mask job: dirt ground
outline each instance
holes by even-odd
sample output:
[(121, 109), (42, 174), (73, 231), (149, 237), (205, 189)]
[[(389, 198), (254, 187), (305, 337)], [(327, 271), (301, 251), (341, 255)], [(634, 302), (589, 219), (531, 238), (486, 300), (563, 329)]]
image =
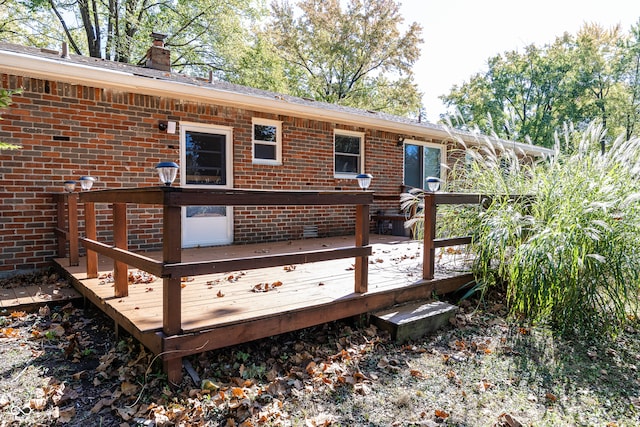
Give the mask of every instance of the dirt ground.
[[(78, 304), (48, 305), (32, 312), (7, 310), (0, 317), (0, 426), (171, 426), (521, 426), (640, 426), (640, 385), (637, 367), (640, 362), (640, 333), (633, 327), (614, 339), (565, 340), (555, 336), (548, 329), (509, 321), (500, 294), (486, 301), (465, 301), (452, 323), (436, 333), (413, 342), (396, 344), (387, 334), (368, 324), (366, 317), (349, 319), (203, 354), (184, 359), (193, 370), (178, 387), (167, 384), (158, 359), (128, 336), (115, 337), (112, 322), (94, 307)], [(41, 275), (22, 279), (24, 283), (45, 280)], [(61, 280), (56, 276), (47, 275), (46, 280)], [(19, 286), (14, 281), (0, 286)]]

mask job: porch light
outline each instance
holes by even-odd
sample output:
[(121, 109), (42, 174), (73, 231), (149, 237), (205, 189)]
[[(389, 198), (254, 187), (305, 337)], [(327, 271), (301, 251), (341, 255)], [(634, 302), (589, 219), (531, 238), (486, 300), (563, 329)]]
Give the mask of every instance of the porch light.
[(171, 186), (176, 177), (179, 166), (174, 162), (162, 162), (158, 164), (155, 167), (158, 172), (159, 177), (161, 182), (166, 186)]
[(433, 192), (435, 192), (439, 190), (441, 180), (439, 178), (430, 176), (426, 178), (427, 187), (428, 191)]
[(371, 174), (367, 174), (361, 173), (356, 176), (356, 178), (361, 189), (366, 190), (370, 185), (373, 177)]
[(70, 193), (74, 192), (75, 188), (76, 182), (72, 180), (69, 180), (64, 182), (64, 191)]
[(83, 191), (87, 191), (91, 189), (96, 179), (90, 176), (81, 176), (79, 180), (81, 187)]

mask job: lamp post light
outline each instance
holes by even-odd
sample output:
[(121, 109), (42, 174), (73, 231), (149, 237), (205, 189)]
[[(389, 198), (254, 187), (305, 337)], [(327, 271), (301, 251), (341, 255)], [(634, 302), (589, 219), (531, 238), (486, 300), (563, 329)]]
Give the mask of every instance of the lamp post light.
[(366, 190), (367, 190), (371, 183), (371, 181), (373, 177), (371, 174), (367, 174), (361, 173), (356, 176), (356, 178), (361, 189)]
[(81, 187), (82, 191), (87, 191), (91, 189), (96, 179), (90, 176), (81, 176), (79, 180)]
[(439, 190), (441, 180), (439, 178), (430, 176), (426, 178), (426, 182), (428, 191), (433, 192), (435, 192)]
[(161, 183), (168, 187), (171, 186), (176, 177), (179, 166), (174, 162), (161, 162), (156, 165), (156, 169), (158, 173), (159, 177)]
[(76, 181), (70, 180), (66, 181), (64, 181), (64, 191), (68, 193), (70, 193), (74, 192), (76, 183)]

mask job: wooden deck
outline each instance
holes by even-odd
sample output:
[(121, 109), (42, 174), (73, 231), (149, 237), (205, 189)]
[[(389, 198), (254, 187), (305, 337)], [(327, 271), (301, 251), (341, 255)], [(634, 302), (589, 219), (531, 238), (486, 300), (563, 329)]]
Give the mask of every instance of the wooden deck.
[[(106, 257), (99, 257), (99, 278), (87, 278), (86, 263), (82, 257), (78, 266), (69, 266), (69, 258), (56, 259), (57, 264), (68, 272), (73, 278), (72, 282), (79, 292), (99, 307), (118, 324), (156, 353), (179, 351), (181, 356), (232, 345), (376, 310), (412, 300), (430, 298), (434, 292), (441, 293), (453, 291), (472, 280), (468, 273), (455, 271), (456, 259), (446, 260), (450, 265), (445, 271), (437, 265), (434, 280), (422, 280), (422, 243), (395, 236), (371, 235), (372, 254), (369, 258), (369, 287), (366, 293), (354, 293), (354, 258), (188, 277), (182, 278), (182, 330), (177, 336), (163, 337), (163, 303), (162, 280), (135, 269), (129, 269), (129, 275), (136, 279), (129, 287), (129, 296), (114, 297), (113, 261)], [(344, 247), (354, 240), (351, 236), (263, 244), (239, 245), (183, 250), (182, 257), (185, 262), (248, 257), (264, 254), (272, 255)], [(162, 259), (162, 252), (143, 254), (154, 259)]]
[[(54, 195), (60, 217), (56, 230), (59, 258), (55, 261), (68, 272), (79, 292), (90, 300), (162, 359), (169, 381), (178, 382), (182, 379), (182, 357), (192, 354), (216, 349), (373, 311), (455, 290), (473, 280), (470, 274), (449, 269), (443, 272), (438, 248), (469, 244), (471, 236), (436, 239), (436, 205), (441, 204), (475, 204), (483, 202), (483, 195), (424, 193), (424, 238), (420, 243), (396, 236), (371, 236), (369, 208), (373, 201), (372, 192), (318, 191), (265, 191), (234, 189), (189, 189), (163, 186), (159, 187), (120, 189)], [(355, 206), (354, 235), (340, 238), (314, 239), (257, 245), (239, 245), (185, 250), (181, 249), (181, 207), (196, 205), (255, 206)], [(162, 226), (163, 250), (153, 253), (135, 253), (128, 250), (127, 205), (163, 205)], [(111, 204), (112, 244), (97, 240), (95, 203)], [(77, 202), (84, 205), (85, 237), (79, 237), (76, 218)], [(86, 248), (87, 257), (80, 260), (76, 239)], [(69, 252), (65, 259), (65, 249), (68, 244)]]

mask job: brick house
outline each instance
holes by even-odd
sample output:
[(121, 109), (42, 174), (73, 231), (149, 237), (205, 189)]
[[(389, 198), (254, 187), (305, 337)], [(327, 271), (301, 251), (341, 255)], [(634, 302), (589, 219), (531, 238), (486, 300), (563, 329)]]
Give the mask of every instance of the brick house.
[[(422, 186), (427, 175), (440, 175), (440, 163), (451, 163), (455, 157), (455, 145), (443, 127), (376, 112), (358, 110), (170, 72), (164, 64), (154, 64), (155, 58), (168, 58), (168, 52), (151, 52), (146, 68), (0, 42), (0, 84), (7, 89), (22, 89), (9, 108), (1, 111), (0, 140), (22, 146), (21, 150), (0, 152), (0, 171), (4, 188), (0, 208), (0, 275), (46, 267), (56, 254), (55, 228), (56, 210), (50, 194), (62, 191), (64, 181), (88, 175), (96, 178), (94, 190), (159, 185), (154, 165), (164, 160), (179, 163), (178, 183), (182, 186), (260, 189), (265, 190), (357, 190), (356, 174), (365, 172), (374, 176), (370, 190), (383, 196), (398, 196), (403, 185)], [(316, 227), (320, 236), (351, 234), (353, 229), (351, 208), (236, 208), (203, 206), (187, 208), (183, 214), (183, 247), (253, 242), (302, 238), (303, 230)], [(161, 235), (158, 209), (140, 205), (130, 212), (129, 247), (134, 251), (160, 247)], [(379, 198), (370, 211), (398, 209), (397, 198)], [(109, 231), (99, 223), (109, 212), (106, 206), (98, 213), (98, 232), (107, 240)], [(516, 143), (526, 154), (539, 155), (545, 149)], [(476, 141), (471, 135), (462, 135), (470, 144)]]

